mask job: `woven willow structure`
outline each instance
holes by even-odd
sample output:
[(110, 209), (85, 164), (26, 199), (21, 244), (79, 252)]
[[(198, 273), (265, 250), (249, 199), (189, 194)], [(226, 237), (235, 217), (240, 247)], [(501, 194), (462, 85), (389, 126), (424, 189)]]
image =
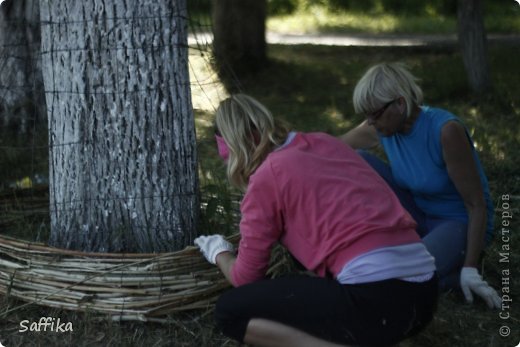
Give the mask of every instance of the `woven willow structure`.
[[(87, 311), (109, 314), (120, 320), (149, 320), (179, 311), (208, 307), (214, 302), (218, 294), (229, 285), (217, 267), (208, 263), (196, 247), (188, 247), (177, 252), (157, 254), (89, 253), (53, 248), (40, 243), (23, 241), (3, 236), (0, 239), (0, 294), (31, 303), (68, 310)], [(236, 245), (239, 237), (235, 235), (227, 239)]]

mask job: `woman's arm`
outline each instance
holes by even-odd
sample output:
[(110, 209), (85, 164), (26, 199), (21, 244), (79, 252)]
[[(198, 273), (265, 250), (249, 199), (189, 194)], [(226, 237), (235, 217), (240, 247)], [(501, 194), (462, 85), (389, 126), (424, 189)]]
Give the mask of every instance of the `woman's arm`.
[(369, 125), (366, 120), (360, 124), (356, 127), (344, 134), (339, 137), (342, 141), (350, 146), (355, 149), (370, 149), (377, 146), (379, 143), (379, 139), (376, 131), (374, 127)]
[(231, 274), (231, 270), (236, 260), (236, 257), (230, 252), (221, 252), (223, 253), (219, 253), (216, 257), (216, 263), (219, 268), (224, 275), (227, 280), (231, 283), (233, 283), (232, 281)]
[(463, 126), (457, 122), (449, 122), (442, 128), (441, 137), (442, 151), (448, 172), (450, 177), (462, 198), (468, 214), (468, 235), (464, 265), (468, 267), (477, 267), (480, 254), (484, 244), (484, 237), (486, 230), (486, 222), (487, 216), (486, 203), (484, 199), (484, 193), (473, 154), (472, 148)]
[(464, 265), (466, 267), (477, 267), (480, 254), (483, 248), (486, 228), (487, 212), (483, 189), (471, 146), (464, 127), (458, 122), (452, 121), (447, 123), (442, 129), (441, 134), (441, 141), (444, 160), (450, 177), (463, 200), (468, 214), (468, 229), (466, 255)]
[(468, 228), (466, 254), (464, 264), (460, 274), (460, 286), (468, 302), (473, 302), (472, 291), (484, 299), (490, 308), (501, 308), (501, 299), (497, 292), (485, 282), (479, 274), (477, 269), (479, 257), (484, 245), (484, 238), (486, 227), (487, 213), (483, 190), (470, 143), (464, 128), (459, 122), (447, 122), (441, 132), (441, 142), (443, 150), (443, 154), (448, 173), (456, 188), (462, 197), (468, 213)]
[(216, 263), (233, 286), (239, 286), (265, 278), (269, 266), (271, 251), (274, 245), (280, 238), (283, 230), (282, 203), (279, 197), (277, 184), (280, 180), (275, 176), (270, 161), (265, 161), (249, 179), (247, 190), (240, 205), (241, 217), (239, 226), (241, 238), (238, 247), (238, 253), (236, 257), (232, 253), (218, 255)]

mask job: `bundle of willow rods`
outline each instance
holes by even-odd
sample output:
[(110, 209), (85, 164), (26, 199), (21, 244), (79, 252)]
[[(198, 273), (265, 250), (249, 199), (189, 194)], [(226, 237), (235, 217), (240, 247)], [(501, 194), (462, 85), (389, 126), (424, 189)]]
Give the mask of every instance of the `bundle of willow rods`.
[[(88, 253), (50, 247), (40, 243), (31, 242), (0, 236), (0, 294), (36, 304), (63, 309), (111, 314), (115, 319), (126, 320), (149, 320), (179, 311), (208, 307), (214, 302), (218, 294), (229, 285), (216, 266), (210, 264), (205, 260), (196, 247), (188, 247), (177, 252), (156, 254)], [(229, 238), (230, 242), (237, 244), (238, 234)]]

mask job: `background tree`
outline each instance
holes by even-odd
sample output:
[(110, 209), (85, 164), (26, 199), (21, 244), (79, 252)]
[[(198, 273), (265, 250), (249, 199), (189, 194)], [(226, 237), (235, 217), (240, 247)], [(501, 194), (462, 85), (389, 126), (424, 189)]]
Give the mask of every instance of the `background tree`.
[(0, 124), (3, 129), (2, 135), (25, 135), (29, 130), (33, 130), (35, 125), (43, 127), (46, 123), (43, 88), (40, 59), (40, 41), (39, 8), (38, 0), (9, 0), (2, 3), (0, 7)]
[(266, 10), (266, 0), (218, 0), (213, 2), (213, 29), (214, 33), (213, 50), (217, 69), (220, 75), (225, 81), (232, 77), (241, 77), (252, 72), (255, 72), (264, 67), (267, 61), (265, 32)]
[(191, 102), (187, 50), (186, 4), (184, 0), (117, 0), (95, 1), (46, 0), (41, 2), (42, 44), (42, 62), (49, 121), (50, 171), (51, 245), (88, 251), (120, 251), (157, 252), (178, 249), (191, 242), (194, 236), (199, 205), (195, 133)]
[(481, 94), (487, 91), (490, 87), (489, 66), (488, 62), (487, 41), (482, 13), (480, 0), (459, 0), (457, 9), (458, 25), (458, 36), (464, 64), (470, 87), (475, 92)]

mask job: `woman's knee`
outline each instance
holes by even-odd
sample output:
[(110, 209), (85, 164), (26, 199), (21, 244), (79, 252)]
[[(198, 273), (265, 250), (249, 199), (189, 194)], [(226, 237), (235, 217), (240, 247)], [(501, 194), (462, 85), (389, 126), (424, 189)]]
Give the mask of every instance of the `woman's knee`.
[(437, 221), (434, 223), (430, 222), (429, 233), (423, 239), (425, 245), (429, 252), (435, 259), (436, 266), (441, 282), (451, 274), (458, 271), (463, 264), (466, 255), (467, 233), (467, 225), (463, 222), (446, 220), (448, 221)]

